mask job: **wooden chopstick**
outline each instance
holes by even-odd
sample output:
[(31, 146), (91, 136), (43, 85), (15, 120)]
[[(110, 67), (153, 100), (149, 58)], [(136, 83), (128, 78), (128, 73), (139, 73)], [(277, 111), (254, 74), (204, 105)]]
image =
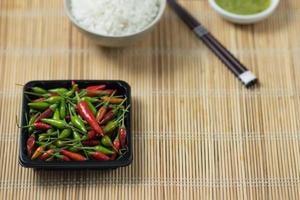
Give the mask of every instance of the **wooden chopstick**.
[(258, 81), (255, 75), (244, 66), (239, 60), (220, 43), (205, 27), (201, 24), (188, 12), (180, 5), (174, 0), (167, 0), (171, 7), (186, 24), (197, 36), (197, 37), (203, 41), (206, 46), (221, 60), (234, 75), (240, 79), (243, 84), (247, 87), (249, 87), (257, 83)]

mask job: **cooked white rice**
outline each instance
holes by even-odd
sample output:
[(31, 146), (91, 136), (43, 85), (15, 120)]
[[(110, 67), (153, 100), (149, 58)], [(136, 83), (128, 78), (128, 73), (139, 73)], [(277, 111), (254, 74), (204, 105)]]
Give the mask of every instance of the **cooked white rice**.
[(71, 0), (72, 13), (75, 18), (81, 25), (89, 30), (100, 34), (112, 36), (120, 36), (135, 33), (140, 31), (143, 29), (153, 21), (157, 15), (159, 10), (159, 4), (158, 0)]

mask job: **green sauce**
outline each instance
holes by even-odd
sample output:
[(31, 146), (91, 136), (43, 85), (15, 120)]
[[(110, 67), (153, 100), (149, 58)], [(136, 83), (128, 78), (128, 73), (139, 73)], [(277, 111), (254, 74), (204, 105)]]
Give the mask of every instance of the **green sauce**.
[(258, 13), (263, 11), (269, 7), (271, 3), (271, 0), (215, 0), (218, 5), (224, 9), (228, 11), (236, 14), (245, 15), (249, 15)]

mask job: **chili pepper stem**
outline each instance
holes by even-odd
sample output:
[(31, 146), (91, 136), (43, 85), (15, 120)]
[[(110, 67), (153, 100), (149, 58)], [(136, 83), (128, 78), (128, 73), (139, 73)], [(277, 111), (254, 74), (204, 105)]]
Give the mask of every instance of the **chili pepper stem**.
[[(84, 149), (81, 150), (84, 152), (84, 153), (86, 157), (89, 157), (87, 151)], [(80, 146), (83, 147), (82, 143), (80, 141)]]
[(90, 147), (80, 146), (82, 147), (78, 147), (82, 149), (80, 150), (93, 150), (94, 148), (95, 147)]
[(80, 102), (80, 98), (77, 91), (76, 90), (75, 94), (77, 101), (78, 104)]
[(73, 99), (68, 96), (63, 94), (57, 94), (60, 96), (68, 100), (72, 100)]
[(24, 85), (22, 84), (17, 83), (14, 85), (24, 87)]
[(72, 126), (68, 125), (65, 127), (72, 129), (72, 130), (83, 134), (86, 133)]
[(56, 141), (52, 141), (47, 143), (40, 142), (38, 141), (35, 143), (40, 144), (40, 146), (46, 147), (47, 146), (55, 142)]
[(66, 102), (71, 104), (72, 106), (76, 106), (76, 104), (72, 102), (72, 101), (67, 99), (67, 101)]
[(95, 106), (95, 108), (97, 108), (101, 106), (104, 106), (102, 105), (106, 103), (103, 101), (102, 102)]
[(16, 123), (17, 127), (20, 128), (25, 128), (34, 127), (34, 125), (20, 126), (20, 123), (19, 125), (17, 121)]
[(124, 158), (124, 156), (127, 152), (127, 151), (123, 153), (118, 154), (121, 155), (115, 160), (120, 160), (123, 156)]
[(122, 127), (125, 127), (125, 123), (124, 125), (125, 121), (124, 123), (125, 119), (125, 113), (129, 111), (128, 110), (130, 106), (129, 104), (123, 111), (122, 118)]
[(124, 118), (123, 116), (122, 123), (121, 127), (125, 127), (125, 123), (124, 125), (125, 121), (124, 123), (125, 119), (125, 116)]
[(44, 98), (45, 94), (40, 94), (32, 92), (25, 91), (24, 93), (27, 94), (36, 96), (41, 97), (43, 96)]

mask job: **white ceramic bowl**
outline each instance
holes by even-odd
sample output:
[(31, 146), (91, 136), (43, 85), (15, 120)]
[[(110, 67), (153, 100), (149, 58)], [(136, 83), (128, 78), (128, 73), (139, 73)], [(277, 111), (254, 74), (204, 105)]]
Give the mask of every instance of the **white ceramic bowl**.
[(66, 13), (73, 25), (74, 25), (85, 35), (91, 39), (97, 44), (104, 46), (111, 47), (119, 47), (131, 45), (133, 43), (144, 38), (145, 35), (151, 31), (160, 20), (163, 15), (164, 12), (166, 7), (166, 0), (159, 0), (160, 2), (160, 7), (157, 15), (155, 19), (147, 26), (142, 30), (136, 33), (126, 35), (122, 36), (114, 36), (104, 35), (91, 31), (87, 29), (77, 22), (77, 21), (72, 14), (71, 9), (71, 0), (64, 0), (65, 10)]
[(211, 7), (220, 15), (227, 20), (233, 22), (233, 23), (244, 24), (249, 24), (257, 22), (262, 20), (266, 18), (272, 14), (274, 12), (278, 5), (280, 1), (281, 0), (271, 0), (271, 3), (269, 7), (263, 11), (259, 13), (250, 15), (243, 15), (235, 14), (225, 10), (218, 5), (215, 1), (216, 0), (208, 0)]

